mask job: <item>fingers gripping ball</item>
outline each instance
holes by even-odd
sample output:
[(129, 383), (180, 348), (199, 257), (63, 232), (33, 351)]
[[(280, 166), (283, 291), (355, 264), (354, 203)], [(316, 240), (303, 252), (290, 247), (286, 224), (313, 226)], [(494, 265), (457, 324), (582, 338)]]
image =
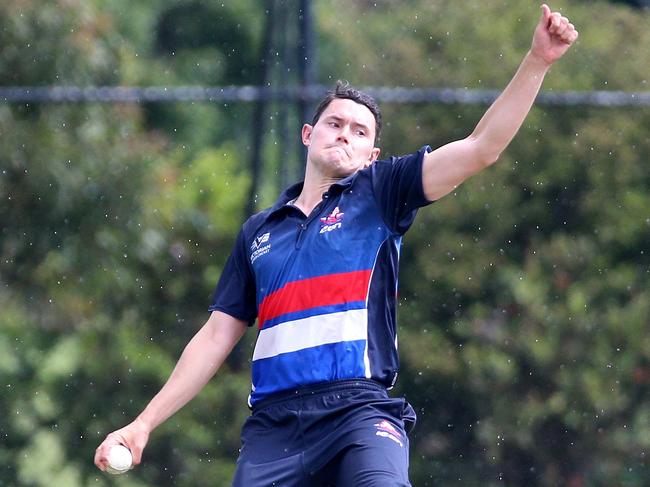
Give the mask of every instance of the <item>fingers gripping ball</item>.
[(129, 449), (122, 445), (113, 445), (109, 451), (107, 458), (108, 465), (106, 469), (107, 472), (115, 475), (124, 473), (131, 469), (132, 465), (132, 455)]

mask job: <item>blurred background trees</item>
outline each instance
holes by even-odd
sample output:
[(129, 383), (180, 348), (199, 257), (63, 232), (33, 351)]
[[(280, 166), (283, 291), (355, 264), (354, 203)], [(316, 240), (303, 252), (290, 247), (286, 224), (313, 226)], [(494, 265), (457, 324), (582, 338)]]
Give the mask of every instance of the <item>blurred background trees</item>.
[[(92, 466), (93, 451), (105, 434), (131, 420), (164, 382), (184, 345), (206, 318), (211, 293), (244, 216), (251, 179), (249, 169), (252, 107), (248, 105), (187, 102), (160, 104), (0, 104), (0, 408), (0, 485), (228, 485), (234, 466), (249, 384), (249, 360), (255, 333), (248, 334), (223, 369), (200, 396), (153, 434), (142, 467), (119, 479), (103, 475)], [(650, 431), (650, 341), (645, 333), (649, 318), (650, 172), (648, 168), (650, 111), (643, 107), (537, 106), (499, 163), (421, 213), (404, 243), (400, 291), (400, 342), (402, 366), (398, 388), (417, 408), (420, 420), (410, 439), (413, 485), (646, 485)], [(262, 2), (75, 0), (41, 2), (10, 0), (0, 5), (0, 86), (95, 85), (161, 86), (251, 84), (257, 78), (264, 13)], [(423, 2), (316, 0), (318, 81), (327, 85), (342, 77), (359, 86), (454, 87), (502, 89), (527, 49), (538, 13), (528, 2)], [(552, 4), (566, 12), (582, 32), (578, 45), (549, 73), (544, 90), (608, 90), (647, 91), (648, 12), (621, 4), (599, 1)], [(384, 104), (383, 155), (411, 152), (426, 143), (435, 147), (468, 134), (486, 107), (464, 105)], [(271, 143), (263, 148), (269, 162), (259, 208), (269, 205), (277, 194), (278, 149)], [(272, 133), (279, 145), (299, 135)]]

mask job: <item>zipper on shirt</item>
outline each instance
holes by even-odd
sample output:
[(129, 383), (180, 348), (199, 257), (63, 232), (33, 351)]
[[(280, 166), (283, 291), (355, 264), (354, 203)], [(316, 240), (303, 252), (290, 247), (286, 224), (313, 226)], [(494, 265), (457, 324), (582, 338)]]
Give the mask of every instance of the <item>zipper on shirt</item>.
[(298, 234), (295, 247), (296, 249), (300, 249), (302, 244), (302, 237), (308, 226), (307, 222), (306, 221), (298, 225)]

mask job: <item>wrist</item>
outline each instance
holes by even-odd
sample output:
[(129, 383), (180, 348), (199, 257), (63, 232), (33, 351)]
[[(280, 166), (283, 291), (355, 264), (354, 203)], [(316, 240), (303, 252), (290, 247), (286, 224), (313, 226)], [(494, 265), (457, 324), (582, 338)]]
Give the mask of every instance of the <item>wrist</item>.
[(544, 72), (545, 73), (551, 66), (554, 63), (545, 59), (542, 55), (538, 54), (532, 49), (528, 51), (525, 57), (525, 61), (532, 66)]
[(146, 411), (138, 416), (133, 422), (140, 430), (149, 434), (154, 430), (157, 425), (146, 416)]

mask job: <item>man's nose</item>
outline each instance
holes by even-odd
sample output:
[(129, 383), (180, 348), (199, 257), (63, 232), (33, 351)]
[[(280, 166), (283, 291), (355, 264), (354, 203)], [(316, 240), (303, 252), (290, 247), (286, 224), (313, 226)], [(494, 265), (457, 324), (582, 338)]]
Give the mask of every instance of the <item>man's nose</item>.
[(339, 131), (337, 138), (337, 140), (345, 143), (349, 143), (349, 129), (347, 126), (343, 126)]

